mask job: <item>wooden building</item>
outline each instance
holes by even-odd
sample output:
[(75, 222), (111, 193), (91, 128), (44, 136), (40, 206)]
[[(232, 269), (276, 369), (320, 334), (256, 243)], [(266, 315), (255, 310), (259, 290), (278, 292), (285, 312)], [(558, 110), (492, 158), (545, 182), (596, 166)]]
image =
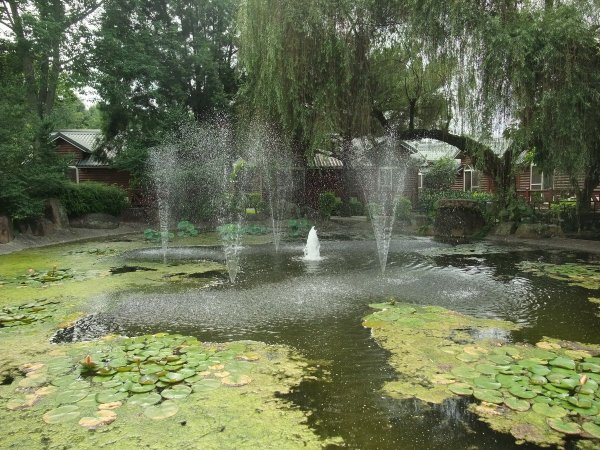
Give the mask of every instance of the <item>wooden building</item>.
[(51, 138), (51, 142), (55, 144), (57, 153), (69, 160), (70, 178), (77, 183), (91, 181), (117, 185), (128, 190), (129, 186), (130, 176), (128, 172), (118, 170), (112, 167), (110, 163), (110, 157), (105, 160), (101, 160), (96, 157), (94, 153), (101, 142), (102, 136), (101, 130), (97, 129), (62, 129), (52, 133)]

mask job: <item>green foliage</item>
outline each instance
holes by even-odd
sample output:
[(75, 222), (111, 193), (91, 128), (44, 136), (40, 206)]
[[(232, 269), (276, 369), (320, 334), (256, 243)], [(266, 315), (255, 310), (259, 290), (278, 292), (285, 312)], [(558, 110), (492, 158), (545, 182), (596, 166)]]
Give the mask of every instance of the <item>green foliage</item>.
[(332, 192), (327, 191), (319, 194), (319, 211), (321, 218), (325, 220), (329, 219), (338, 206), (341, 204), (341, 200)]
[(197, 236), (198, 234), (198, 230), (191, 222), (184, 220), (177, 223), (177, 236), (180, 237)]
[(437, 202), (441, 199), (467, 199), (476, 201), (482, 205), (486, 205), (486, 204), (494, 201), (494, 195), (486, 192), (472, 191), (434, 191), (425, 189), (420, 193), (417, 205), (417, 210), (424, 212), (433, 212), (437, 207)]
[(360, 216), (365, 215), (365, 209), (363, 203), (355, 197), (351, 197), (349, 201), (349, 203), (350, 215), (355, 216)]
[(66, 183), (64, 190), (60, 195), (60, 199), (66, 210), (69, 216), (78, 216), (90, 213), (103, 213), (115, 215), (119, 215), (128, 205), (127, 196), (126, 192), (122, 189), (116, 186), (99, 183), (89, 182), (77, 184), (73, 183)]
[(257, 224), (249, 224), (245, 226), (244, 225), (243, 230), (244, 234), (253, 235), (264, 235), (269, 233), (269, 230), (264, 226)]
[(246, 208), (254, 208), (257, 214), (263, 212), (266, 208), (266, 204), (262, 197), (262, 192), (251, 192), (246, 194), (245, 204)]
[(411, 216), (412, 208), (412, 203), (408, 198), (401, 196), (398, 201), (396, 208), (396, 219), (403, 221), (409, 221)]
[(288, 235), (291, 237), (301, 237), (307, 235), (312, 225), (306, 218), (299, 218), (297, 219), (292, 219), (288, 220)]
[(423, 187), (426, 189), (447, 191), (451, 188), (456, 179), (456, 164), (453, 158), (445, 157), (435, 161), (424, 175), (423, 182)]

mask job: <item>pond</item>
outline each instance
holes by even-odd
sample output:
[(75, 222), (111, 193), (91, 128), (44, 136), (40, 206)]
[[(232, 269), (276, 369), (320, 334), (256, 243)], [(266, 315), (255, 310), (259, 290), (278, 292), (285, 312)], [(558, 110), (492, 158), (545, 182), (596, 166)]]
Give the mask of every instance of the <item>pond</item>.
[[(493, 338), (499, 342), (535, 344), (544, 337), (600, 345), (598, 305), (589, 300), (594, 291), (555, 277), (540, 276), (539, 266), (572, 263), (597, 268), (598, 261), (586, 254), (542, 251), (480, 243), (452, 247), (426, 238), (396, 237), (392, 240), (385, 274), (381, 274), (375, 243), (370, 240), (321, 240), (321, 261), (303, 261), (301, 242), (282, 243), (278, 253), (268, 243), (245, 246), (236, 283), (232, 285), (217, 271), (206, 272), (205, 283), (195, 284), (193, 278), (204, 279), (188, 267), (208, 261), (223, 263), (218, 246), (183, 246), (170, 248), (167, 266), (185, 282), (153, 283), (125, 283), (78, 296), (86, 297), (80, 307), (85, 317), (52, 338), (59, 343), (96, 340), (109, 333), (133, 336), (167, 332), (196, 337), (205, 342), (254, 341), (290, 347), (309, 361), (314, 372), (285, 393), (279, 394), (280, 399), (305, 413), (308, 426), (321, 438), (342, 438), (328, 447), (390, 449), (538, 448), (531, 444), (517, 446), (514, 436), (493, 431), (468, 407), (472, 401), (463, 397), (429, 405), (416, 399), (400, 400), (388, 395), (381, 389), (401, 376), (390, 363), (391, 354), (362, 322), (373, 310), (370, 304), (391, 301), (417, 305), (434, 305), (469, 316), (509, 321), (517, 325), (516, 329), (490, 328), (482, 338)], [(108, 243), (95, 243), (96, 247), (117, 249), (103, 256), (105, 265), (118, 269), (104, 279), (151, 277), (164, 255), (151, 247)]]

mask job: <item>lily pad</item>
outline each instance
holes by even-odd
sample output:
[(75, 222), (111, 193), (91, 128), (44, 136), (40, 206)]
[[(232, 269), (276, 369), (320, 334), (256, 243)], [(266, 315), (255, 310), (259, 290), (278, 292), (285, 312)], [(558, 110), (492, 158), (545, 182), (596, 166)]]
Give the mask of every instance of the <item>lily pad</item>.
[(513, 358), (507, 355), (501, 355), (495, 354), (497, 355), (493, 355), (487, 356), (487, 360), (491, 361), (496, 364), (503, 365), (513, 364), (514, 360)]
[(500, 393), (496, 390), (488, 389), (474, 389), (473, 393), (474, 397), (479, 400), (484, 401), (489, 403), (500, 404), (504, 402), (504, 400)]
[(516, 386), (509, 388), (509, 392), (516, 397), (524, 399), (531, 399), (537, 396), (538, 395), (534, 392), (523, 387), (514, 385)]
[(132, 383), (129, 388), (129, 391), (133, 393), (144, 393), (152, 391), (156, 388), (154, 384), (144, 384)]
[(534, 403), (532, 407), (533, 411), (541, 415), (552, 418), (559, 418), (563, 417), (567, 415), (567, 411), (563, 408), (559, 406), (553, 406), (542, 403)]
[(168, 418), (173, 416), (177, 413), (179, 408), (175, 402), (170, 400), (167, 400), (156, 406), (149, 406), (144, 408), (143, 411), (144, 415), (149, 418), (155, 420), (160, 420)]
[(159, 378), (160, 381), (171, 384), (178, 383), (184, 380), (185, 378), (186, 377), (178, 372), (169, 372)]
[(448, 388), (451, 392), (457, 395), (464, 396), (469, 396), (473, 394), (473, 390), (471, 386), (465, 383), (454, 383), (456, 384), (449, 385)]
[(549, 365), (556, 367), (564, 368), (565, 369), (574, 370), (576, 366), (575, 361), (569, 358), (559, 356), (553, 360), (549, 361)]
[(187, 397), (192, 393), (192, 388), (185, 385), (176, 385), (171, 388), (166, 389), (161, 392), (161, 397), (171, 400), (179, 400)]
[(576, 423), (570, 422), (566, 422), (559, 419), (555, 419), (549, 418), (546, 423), (554, 430), (564, 434), (571, 435), (576, 435), (581, 433), (581, 428)]
[(63, 423), (73, 421), (80, 417), (80, 412), (79, 408), (75, 405), (63, 405), (44, 414), (43, 417), (44, 422), (50, 424)]
[(499, 372), (498, 366), (491, 364), (484, 363), (480, 364), (477, 364), (475, 367), (476, 370), (483, 374), (488, 375), (495, 375)]
[(221, 381), (214, 379), (205, 379), (193, 384), (192, 387), (194, 392), (206, 392), (214, 390), (221, 386)]
[(600, 439), (600, 425), (595, 424), (591, 422), (586, 422), (582, 424), (582, 429), (593, 437), (597, 439)]
[(459, 378), (468, 379), (473, 379), (479, 377), (481, 374), (475, 370), (470, 367), (466, 366), (459, 366), (451, 370), (451, 373), (455, 376)]
[(84, 390), (67, 390), (59, 393), (56, 397), (57, 402), (61, 404), (68, 404), (75, 403), (81, 400), (87, 396), (88, 392)]
[(80, 419), (79, 424), (84, 427), (90, 429), (96, 429), (108, 425), (116, 420), (117, 415), (114, 411), (110, 410), (99, 410), (94, 417), (84, 417)]
[(495, 381), (489, 378), (485, 377), (478, 377), (473, 380), (476, 387), (483, 389), (485, 389), (496, 390), (501, 388), (501, 383)]
[(96, 394), (95, 398), (98, 403), (110, 403), (123, 400), (128, 397), (128, 393), (126, 392), (106, 391), (108, 392), (101, 392)]
[(526, 400), (520, 399), (513, 397), (509, 397), (504, 400), (505, 405), (511, 409), (516, 411), (523, 412), (528, 411), (531, 407), (530, 403)]
[(548, 381), (544, 376), (538, 375), (534, 375), (530, 377), (530, 382), (535, 385), (543, 385), (548, 383)]
[(159, 403), (162, 399), (161, 395), (157, 393), (148, 393), (144, 394), (133, 395), (127, 402), (129, 404), (138, 405), (143, 408), (149, 406)]

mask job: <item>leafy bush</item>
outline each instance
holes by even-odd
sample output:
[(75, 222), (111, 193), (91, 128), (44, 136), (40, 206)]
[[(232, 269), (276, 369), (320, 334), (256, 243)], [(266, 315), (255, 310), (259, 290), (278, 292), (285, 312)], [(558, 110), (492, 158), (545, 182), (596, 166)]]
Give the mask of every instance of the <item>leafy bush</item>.
[(319, 213), (324, 220), (329, 219), (334, 211), (338, 206), (342, 202), (333, 192), (327, 191), (319, 194)]
[(482, 205), (485, 205), (494, 200), (493, 194), (485, 192), (475, 191), (451, 191), (453, 190), (440, 191), (427, 189), (423, 189), (419, 196), (416, 209), (423, 212), (433, 212), (437, 207), (437, 202), (441, 199), (467, 199), (476, 201)]
[(578, 221), (577, 214), (576, 201), (563, 200), (557, 203), (552, 204), (550, 208), (552, 212), (556, 215), (563, 231), (568, 232), (573, 232), (577, 231), (579, 226)]
[(288, 233), (290, 237), (294, 237), (305, 236), (307, 235), (312, 225), (309, 222), (306, 218), (300, 218), (298, 219), (290, 219), (288, 222)]
[(451, 158), (445, 157), (436, 161), (430, 166), (428, 171), (424, 175), (423, 182), (423, 186), (425, 189), (440, 190), (449, 190), (456, 179), (456, 162)]
[(267, 227), (257, 224), (250, 224), (243, 227), (243, 231), (245, 234), (254, 235), (263, 235), (268, 233), (269, 231)]
[(198, 235), (198, 231), (194, 225), (190, 222), (186, 220), (182, 220), (184, 221), (180, 221), (177, 225), (177, 236), (180, 237), (196, 236)]
[(403, 221), (409, 221), (412, 210), (412, 203), (408, 198), (401, 196), (396, 207), (396, 219)]
[(59, 197), (69, 216), (77, 216), (90, 213), (103, 213), (115, 215), (119, 215), (128, 205), (127, 196), (126, 192), (119, 187), (100, 183), (90, 182), (77, 184), (73, 183), (67, 183)]
[(246, 208), (254, 208), (257, 214), (263, 212), (266, 208), (266, 204), (262, 197), (261, 192), (251, 192), (246, 194), (245, 205)]
[[(144, 238), (149, 241), (156, 242), (161, 241), (162, 232), (158, 231), (149, 228), (145, 230), (144, 231)], [(170, 232), (169, 231), (166, 235), (168, 241), (172, 240), (174, 237), (174, 233)]]
[(360, 216), (365, 214), (365, 210), (364, 206), (360, 200), (359, 200), (355, 197), (351, 197), (349, 201), (350, 213), (350, 215), (355, 216)]

